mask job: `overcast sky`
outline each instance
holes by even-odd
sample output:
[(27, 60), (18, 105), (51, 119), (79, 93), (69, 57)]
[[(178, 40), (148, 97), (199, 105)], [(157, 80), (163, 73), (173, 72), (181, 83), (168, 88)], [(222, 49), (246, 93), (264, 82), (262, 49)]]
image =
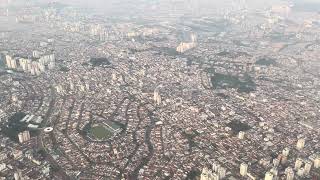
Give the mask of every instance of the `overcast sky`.
[(132, 7), (132, 5), (139, 7), (143, 6), (150, 6), (158, 4), (165, 5), (180, 4), (183, 6), (187, 6), (191, 4), (196, 7), (209, 9), (210, 8), (224, 8), (224, 7), (236, 4), (240, 2), (245, 2), (249, 5), (248, 8), (265, 8), (274, 4), (279, 4), (282, 0), (47, 0), (50, 1), (58, 1), (63, 3), (76, 4), (89, 8), (95, 8), (101, 10), (108, 10), (111, 8), (117, 8), (121, 7), (124, 8), (128, 7)]
[[(9, 0), (10, 1), (20, 1), (25, 3), (29, 1), (48, 2), (60, 2), (65, 4), (69, 4), (78, 5), (89, 9), (103, 11), (101, 12), (116, 11), (128, 11), (132, 10), (136, 8), (144, 9), (144, 7), (147, 12), (151, 8), (164, 8), (164, 6), (170, 7), (174, 4), (177, 5), (181, 4), (182, 8), (186, 8), (187, 11), (193, 7), (201, 9), (207, 9), (207, 10), (219, 8), (223, 9), (232, 6), (236, 6), (240, 1), (242, 5), (246, 4), (246, 7), (250, 9), (264, 9), (269, 7), (273, 5), (279, 5), (284, 4), (289, 1), (295, 2), (300, 8), (304, 6), (310, 8), (314, 7), (316, 10), (318, 6), (320, 12), (320, 0)], [(8, 0), (0, 0), (0, 4), (2, 2), (8, 1)], [(157, 9), (151, 9), (152, 11)]]

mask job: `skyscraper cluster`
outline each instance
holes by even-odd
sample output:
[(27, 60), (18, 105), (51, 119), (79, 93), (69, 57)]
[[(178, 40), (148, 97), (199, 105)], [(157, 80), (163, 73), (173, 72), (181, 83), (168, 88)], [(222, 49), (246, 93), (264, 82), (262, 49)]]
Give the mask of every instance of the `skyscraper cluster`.
[(18, 136), (19, 142), (22, 143), (26, 142), (30, 140), (30, 135), (29, 131), (24, 131), (18, 134)]
[(8, 69), (11, 69), (21, 71), (28, 73), (30, 73), (33, 75), (39, 75), (44, 72), (45, 72), (46, 69), (53, 69), (55, 66), (55, 55), (53, 54), (45, 55), (39, 58), (37, 58), (38, 54), (35, 52), (32, 54), (35, 56), (34, 59), (25, 58), (21, 57), (13, 57), (9, 55), (6, 55), (6, 65)]
[(90, 30), (90, 34), (93, 36), (99, 37), (97, 38), (101, 41), (105, 41), (107, 40), (109, 35), (105, 28), (103, 27), (99, 24), (97, 25), (92, 25)]
[[(316, 153), (311, 155), (307, 158), (302, 158), (298, 157), (295, 161), (294, 166), (288, 166), (285, 170), (284, 172), (286, 180), (294, 180), (296, 176), (302, 178), (309, 177), (312, 168), (316, 169), (320, 169), (320, 155)], [(278, 157), (280, 158), (273, 159), (272, 163), (272, 167), (265, 173), (264, 179), (267, 180), (274, 180), (278, 178), (279, 177), (279, 173), (278, 168), (280, 164), (284, 164), (288, 162), (287, 161), (290, 151), (288, 147), (283, 149), (282, 154)], [(250, 175), (248, 172), (248, 164), (244, 163), (240, 163), (240, 175), (244, 177), (250, 177)], [(305, 141), (304, 137), (297, 140), (297, 150), (300, 150), (304, 147)]]
[(209, 167), (204, 167), (202, 171), (200, 180), (216, 180), (223, 179), (226, 175), (226, 168), (223, 167), (219, 164), (215, 162), (213, 162), (212, 165), (212, 169), (207, 168)]
[(183, 53), (190, 49), (191, 49), (197, 46), (197, 38), (195, 34), (192, 34), (191, 37), (191, 42), (181, 42), (179, 45), (176, 49), (177, 52)]

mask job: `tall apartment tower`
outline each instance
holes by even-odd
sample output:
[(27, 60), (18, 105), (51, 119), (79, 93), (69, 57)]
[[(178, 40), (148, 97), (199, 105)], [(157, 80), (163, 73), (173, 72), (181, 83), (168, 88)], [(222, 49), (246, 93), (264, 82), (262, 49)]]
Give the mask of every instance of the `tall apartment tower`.
[(286, 180), (294, 180), (294, 172), (292, 168), (291, 167), (287, 167), (289, 168), (286, 168), (285, 172), (286, 176)]
[(303, 149), (305, 145), (305, 139), (303, 138), (299, 138), (301, 139), (298, 139), (297, 143), (296, 148), (299, 150)]
[(245, 136), (245, 132), (244, 131), (240, 131), (238, 135), (238, 138), (242, 140), (242, 138), (243, 140)]
[(320, 168), (320, 155), (317, 155), (317, 156), (314, 161), (314, 168), (317, 168), (315, 169)]
[(303, 160), (301, 158), (297, 158), (297, 160), (296, 160), (294, 169), (297, 170), (302, 166)]
[(282, 155), (287, 157), (289, 154), (290, 150), (287, 146), (284, 150), (283, 148)]
[(23, 143), (30, 140), (30, 135), (29, 131), (25, 131), (23, 132), (22, 132), (18, 134), (18, 138), (20, 143)]
[(301, 177), (304, 175), (304, 170), (305, 172), (304, 167), (303, 169), (302, 167), (297, 170), (297, 175)]
[(8, 68), (12, 68), (11, 63), (12, 59), (11, 56), (7, 55), (6, 55), (5, 59), (6, 57), (6, 64)]
[(221, 179), (225, 178), (226, 174), (226, 168), (222, 167), (220, 167), (217, 172), (219, 176), (220, 180)]
[(312, 167), (312, 162), (311, 161), (307, 161), (305, 164), (304, 169), (304, 175), (309, 175), (310, 172)]
[(208, 178), (208, 172), (209, 172), (207, 167), (204, 167), (202, 170), (201, 176), (200, 180), (207, 180)]
[(157, 105), (160, 105), (161, 103), (161, 97), (159, 93), (159, 89), (157, 87), (154, 91), (154, 100)]
[(240, 175), (242, 176), (246, 176), (247, 175), (248, 165), (245, 163), (241, 163), (240, 168)]
[(273, 174), (271, 172), (267, 172), (265, 175), (265, 180), (273, 180)]
[(218, 174), (214, 173), (211, 175), (211, 180), (220, 180), (220, 178)]

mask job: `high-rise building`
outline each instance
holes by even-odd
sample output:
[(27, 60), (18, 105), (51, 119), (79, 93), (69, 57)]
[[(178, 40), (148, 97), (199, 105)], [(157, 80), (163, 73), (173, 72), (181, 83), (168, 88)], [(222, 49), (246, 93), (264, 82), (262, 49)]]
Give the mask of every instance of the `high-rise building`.
[(294, 180), (294, 172), (292, 168), (291, 167), (287, 167), (289, 168), (286, 168), (285, 172), (286, 176), (286, 180)]
[(215, 163), (212, 163), (212, 169), (214, 172), (218, 172), (219, 168), (221, 167), (220, 164), (217, 163), (217, 162), (213, 162)]
[(297, 170), (297, 175), (301, 177), (304, 175), (304, 167), (303, 169), (302, 167)]
[(320, 168), (320, 155), (317, 155), (314, 161), (314, 168), (317, 168), (315, 169)]
[[(22, 70), (22, 71), (31, 73), (33, 75), (39, 75), (43, 72), (45, 72), (47, 65), (48, 67), (48, 69), (53, 69), (55, 66), (55, 55), (53, 54), (49, 54), (51, 55), (46, 55), (41, 57), (37, 60), (33, 60), (22, 58), (17, 58), (19, 57), (13, 58), (7, 54), (6, 59), (6, 64), (9, 69), (13, 69)], [(33, 53), (33, 56), (39, 56), (35, 50)]]
[(193, 43), (197, 43), (197, 38), (196, 34), (191, 34), (190, 36), (192, 44)]
[(278, 169), (275, 167), (272, 168), (272, 170), (271, 168), (269, 172), (273, 174), (273, 178), (276, 179), (274, 178), (278, 176)]
[(213, 173), (217, 174), (219, 177), (219, 179), (221, 179), (225, 177), (226, 175), (226, 168), (222, 167), (219, 163), (215, 162), (213, 162), (212, 165), (212, 169)]
[(18, 138), (20, 143), (23, 143), (30, 140), (30, 135), (29, 131), (25, 131), (23, 132), (22, 132), (18, 134)]
[(26, 72), (27, 70), (27, 59), (21, 58), (19, 59), (19, 63), (23, 71)]
[(202, 171), (201, 175), (200, 180), (207, 180), (208, 178), (208, 173), (209, 171), (207, 167), (204, 167), (202, 170)]
[(278, 166), (280, 162), (279, 159), (275, 158), (274, 160), (273, 158), (273, 164), (276, 168)]
[(301, 139), (298, 139), (297, 143), (296, 148), (299, 150), (303, 149), (305, 145), (305, 139), (303, 138), (299, 138)]
[(160, 105), (161, 103), (161, 97), (159, 93), (159, 89), (157, 87), (154, 91), (154, 100), (157, 105)]
[(11, 68), (13, 69), (17, 69), (17, 63), (15, 59), (11, 59)]
[(11, 56), (7, 55), (6, 56), (6, 62), (7, 68), (11, 68), (12, 67), (11, 64), (11, 60), (12, 60)]
[(238, 135), (239, 140), (240, 139), (244, 139), (245, 135), (245, 132), (241, 131), (240, 131)]
[(297, 158), (296, 160), (294, 169), (297, 170), (300, 168), (301, 168), (303, 161), (301, 158)]
[(218, 174), (220, 179), (221, 179), (225, 178), (226, 174), (226, 168), (222, 167), (221, 166), (218, 170), (217, 174)]
[(212, 178), (207, 180), (220, 180), (220, 178), (218, 174), (216, 173), (212, 173), (211, 177)]
[(288, 156), (290, 151), (290, 150), (287, 146), (284, 150), (283, 148), (282, 155), (284, 156)]
[(265, 176), (265, 180), (273, 180), (273, 173), (272, 173), (268, 171), (269, 172), (266, 172)]
[(247, 175), (248, 165), (245, 163), (241, 163), (240, 168), (240, 175), (242, 176), (246, 176)]
[(177, 52), (183, 53), (190, 49), (194, 48), (195, 46), (196, 48), (196, 43), (192, 42), (193, 43), (189, 43), (181, 42), (177, 48), (176, 49)]
[(305, 164), (304, 169), (304, 175), (309, 175), (310, 171), (311, 171), (312, 163), (311, 161), (307, 161)]

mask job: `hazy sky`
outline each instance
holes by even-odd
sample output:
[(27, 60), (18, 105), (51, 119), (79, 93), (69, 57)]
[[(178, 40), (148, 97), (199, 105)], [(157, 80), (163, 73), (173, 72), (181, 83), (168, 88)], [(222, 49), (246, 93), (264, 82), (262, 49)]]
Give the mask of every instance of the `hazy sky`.
[[(164, 5), (168, 5), (168, 7), (173, 6), (170, 4), (180, 4), (186, 8), (186, 11), (190, 11), (190, 7), (197, 7), (200, 11), (214, 9), (219, 8), (223, 9), (231, 6), (235, 6), (238, 4), (246, 5), (247, 9), (254, 9), (256, 10), (261, 9), (265, 9), (274, 5), (288, 4), (288, 1), (294, 2), (296, 5), (293, 10), (310, 11), (320, 11), (320, 0), (58, 0), (65, 3), (66, 1), (70, 3), (74, 3), (88, 8), (92, 8), (106, 12), (107, 11), (112, 11), (116, 10), (119, 11), (125, 10), (123, 11), (134, 9), (134, 7), (132, 6), (145, 8), (146, 11), (150, 10), (150, 9), (149, 8), (156, 4), (161, 5), (155, 7), (160, 8), (164, 8), (163, 4)], [(155, 11), (153, 9), (150, 11)]]
[[(124, 12), (132, 10), (139, 8), (148, 11), (153, 11), (157, 9), (155, 8), (171, 8), (174, 3), (177, 6), (181, 5), (181, 9), (185, 8), (187, 12), (190, 8), (195, 7), (202, 10), (205, 9), (207, 10), (219, 8), (223, 9), (232, 6), (236, 6), (240, 1), (242, 5), (246, 4), (246, 7), (250, 9), (264, 9), (269, 7), (273, 5), (278, 5), (283, 4), (289, 1), (289, 0), (11, 0), (12, 1), (20, 1), (25, 3), (29, 1), (48, 2), (60, 2), (66, 4), (74, 4), (91, 9), (98, 10), (104, 12)], [(313, 7), (317, 10), (318, 6), (320, 12), (320, 0), (290, 0), (295, 2), (300, 9), (305, 7), (309, 9)], [(0, 0), (0, 3), (6, 1), (8, 0)], [(154, 7), (155, 9), (150, 9)]]
[(109, 9), (122, 7), (123, 8), (135, 6), (139, 7), (142, 6), (151, 6), (157, 4), (165, 5), (167, 4), (169, 6), (173, 4), (180, 4), (183, 6), (187, 6), (190, 4), (194, 4), (191, 6), (196, 6), (200, 8), (219, 8), (217, 7), (223, 8), (227, 6), (233, 5), (239, 2), (246, 2), (246, 4), (249, 4), (248, 8), (265, 8), (274, 4), (281, 2), (281, 0), (47, 0), (50, 1), (58, 1), (64, 3), (76, 4), (87, 7), (88, 8), (95, 8), (101, 10), (109, 10)]

